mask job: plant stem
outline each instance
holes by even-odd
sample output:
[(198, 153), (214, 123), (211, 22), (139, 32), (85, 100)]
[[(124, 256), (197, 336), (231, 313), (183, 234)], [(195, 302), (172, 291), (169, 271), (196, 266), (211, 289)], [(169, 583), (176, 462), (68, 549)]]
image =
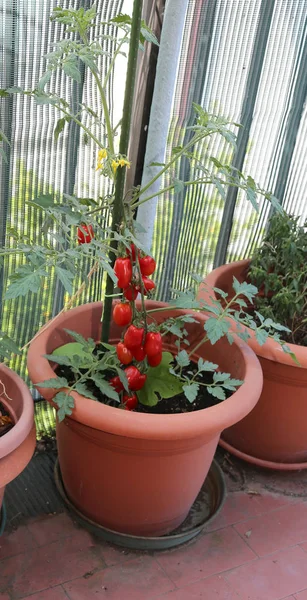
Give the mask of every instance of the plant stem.
[[(143, 0), (134, 0), (128, 61), (122, 122), (119, 149), (120, 154), (127, 155), (129, 140), (132, 109), (136, 75), (137, 59), (138, 53)], [(125, 177), (126, 169), (123, 167), (117, 170), (115, 185), (115, 192), (113, 208), (112, 229), (113, 232), (118, 232), (121, 223)], [(109, 335), (111, 319), (112, 305), (112, 298), (110, 297), (114, 291), (114, 284), (110, 276), (107, 274), (106, 289), (106, 296), (103, 311), (101, 340), (106, 343), (109, 341)], [(115, 259), (115, 252), (118, 244), (117, 240), (113, 239), (110, 244), (110, 263), (113, 268)]]
[(104, 90), (99, 78), (98, 74), (96, 72), (92, 71), (98, 88), (103, 108), (106, 127), (107, 131), (108, 143), (109, 149), (112, 155), (114, 155), (114, 145), (113, 134), (108, 107)]

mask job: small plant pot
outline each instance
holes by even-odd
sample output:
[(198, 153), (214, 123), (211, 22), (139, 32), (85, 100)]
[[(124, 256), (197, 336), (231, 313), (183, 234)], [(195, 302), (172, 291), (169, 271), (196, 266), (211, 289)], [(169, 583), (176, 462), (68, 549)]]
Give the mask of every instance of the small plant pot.
[(0, 439), (0, 513), (4, 494), (5, 486), (21, 473), (30, 460), (35, 450), (36, 438), (36, 434), (34, 420), (34, 406), (33, 399), (26, 385), (20, 377), (14, 372), (4, 365), (0, 365), (0, 399), (14, 421), (14, 427), (6, 433)]
[[(247, 329), (252, 337), (247, 342), (259, 358), (264, 377), (264, 385), (259, 401), (252, 411), (241, 421), (223, 432), (220, 443), (229, 452), (248, 462), (264, 467), (281, 470), (295, 470), (307, 468), (307, 348), (292, 344), (288, 345), (299, 361), (300, 367), (296, 365), (290, 356), (284, 353), (279, 344), (270, 339), (262, 346), (258, 344), (251, 329)], [(219, 288), (226, 292), (230, 298), (234, 294), (232, 286), (233, 276), (241, 282), (245, 280), (250, 261), (244, 260), (219, 267), (210, 273), (200, 288), (199, 297), (210, 303), (210, 298), (217, 298), (214, 287)]]
[[(222, 370), (230, 373), (234, 378), (244, 379), (244, 384), (230, 397), (218, 405), (196, 412), (160, 415), (126, 411), (93, 401), (73, 392), (75, 406), (72, 415), (57, 425), (57, 438), (60, 469), (67, 497), (77, 510), (90, 520), (110, 530), (125, 534), (141, 536), (159, 536), (167, 534), (176, 528), (184, 521), (206, 478), (218, 443), (221, 431), (244, 417), (255, 405), (262, 389), (262, 375), (259, 363), (255, 355), (245, 343), (236, 338), (230, 353), (228, 341), (224, 339), (213, 346), (207, 343), (198, 350), (193, 359), (201, 356), (218, 364)], [(28, 356), (29, 374), (34, 384), (54, 377), (54, 372), (50, 363), (43, 355), (52, 353), (55, 349), (69, 341), (69, 337), (64, 328), (79, 332), (86, 338), (100, 339), (102, 303), (90, 303), (61, 314), (32, 342)], [(191, 348), (204, 336), (203, 326), (205, 317), (194, 315), (198, 323), (186, 323)], [(180, 311), (169, 308), (166, 312), (157, 312), (152, 315), (159, 321), (179, 315)], [(123, 330), (115, 325), (111, 329), (111, 343), (117, 343)], [(56, 391), (45, 388), (38, 389), (51, 404)], [(175, 352), (175, 338), (168, 336), (164, 349)], [(146, 309), (165, 308), (165, 304), (147, 301)]]

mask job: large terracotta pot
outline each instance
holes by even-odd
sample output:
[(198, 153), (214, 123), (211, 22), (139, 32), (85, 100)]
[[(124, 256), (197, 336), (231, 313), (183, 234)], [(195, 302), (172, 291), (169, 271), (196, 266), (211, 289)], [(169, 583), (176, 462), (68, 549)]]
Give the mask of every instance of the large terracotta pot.
[(21, 473), (30, 460), (34, 452), (36, 440), (34, 418), (34, 406), (33, 399), (26, 385), (18, 375), (3, 364), (0, 364), (0, 401), (9, 412), (15, 423), (13, 428), (0, 438), (0, 510), (2, 504), (5, 486)]
[[(259, 363), (255, 355), (246, 344), (237, 339), (230, 352), (228, 343), (224, 340), (213, 346), (206, 344), (196, 355), (218, 363), (222, 369), (245, 381), (241, 388), (228, 399), (217, 406), (193, 413), (166, 415), (143, 414), (121, 410), (85, 398), (74, 392), (75, 408), (71, 416), (56, 426), (60, 468), (66, 493), (76, 508), (93, 521), (118, 532), (145, 536), (165, 534), (177, 527), (185, 518), (201, 487), (210, 467), (221, 431), (244, 417), (256, 403), (262, 389), (262, 375)], [(57, 317), (47, 329), (32, 342), (28, 357), (28, 366), (31, 379), (35, 383), (54, 377), (52, 367), (43, 355), (70, 341), (64, 328), (77, 331), (85, 337), (100, 338), (102, 303), (91, 303), (79, 307)], [(199, 318), (198, 323), (187, 324), (191, 346), (203, 335), (203, 318)], [(167, 312), (156, 312), (155, 317), (158, 322), (180, 313), (169, 308)], [(111, 333), (111, 342), (115, 343), (120, 337), (122, 330), (114, 324)], [(55, 391), (41, 387), (40, 392), (48, 401), (52, 401)], [(166, 340), (164, 349), (174, 349), (174, 340), (171, 336)], [(154, 302), (147, 302), (147, 309), (159, 308), (166, 305)]]
[[(288, 344), (292, 351), (298, 359), (301, 366), (297, 366), (289, 355), (285, 354), (277, 343), (270, 339), (262, 346), (258, 344), (252, 331), (250, 329), (251, 338), (247, 342), (257, 355), (262, 367), (264, 378), (263, 390), (258, 403), (252, 411), (239, 423), (224, 431), (220, 443), (226, 449), (235, 455), (249, 462), (265, 467), (283, 470), (295, 470), (307, 467), (307, 348), (292, 344)], [(246, 277), (250, 261), (244, 260), (219, 267), (209, 274), (200, 288), (199, 297), (209, 302), (212, 297), (216, 298), (214, 287), (222, 289), (231, 297), (234, 293), (232, 288), (233, 276), (242, 282)]]

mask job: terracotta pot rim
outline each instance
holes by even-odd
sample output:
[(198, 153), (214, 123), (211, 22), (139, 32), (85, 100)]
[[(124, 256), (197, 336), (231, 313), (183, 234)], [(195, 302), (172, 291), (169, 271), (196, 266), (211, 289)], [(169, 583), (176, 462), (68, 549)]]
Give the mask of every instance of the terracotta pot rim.
[[(17, 373), (10, 369), (5, 365), (0, 365), (0, 381), (1, 379), (1, 373), (5, 373), (5, 375), (14, 381), (22, 398), (22, 408), (21, 415), (12, 429), (0, 438), (0, 459), (3, 458), (13, 452), (28, 436), (33, 426), (34, 416), (34, 401), (27, 386)], [(15, 410), (13, 404), (12, 408)]]
[[(106, 431), (112, 434), (142, 439), (164, 440), (179, 439), (187, 439), (203, 435), (204, 428), (212, 433), (212, 437), (219, 431), (230, 426), (242, 418), (254, 407), (261, 393), (263, 381), (261, 366), (254, 352), (240, 339), (236, 337), (234, 343), (238, 348), (245, 365), (245, 382), (232, 396), (218, 405), (200, 411), (170, 415), (157, 415), (137, 413), (121, 410), (85, 398), (77, 393), (73, 393), (75, 405), (72, 415), (68, 418), (79, 422), (92, 428)], [(42, 357), (45, 351), (46, 342), (55, 326), (63, 326), (65, 319), (65, 312), (55, 319), (52, 325), (32, 342), (28, 355), (28, 365), (33, 384), (42, 381), (42, 368), (38, 376), (35, 364), (30, 366), (31, 361), (37, 363), (39, 354), (43, 365), (43, 379), (46, 380), (54, 376), (54, 372), (48, 360)], [(79, 317), (91, 307), (102, 306), (102, 302), (84, 304), (71, 310)], [(155, 302), (154, 306), (158, 308), (167, 305), (163, 303)], [(205, 316), (197, 315), (200, 321), (206, 320)], [(175, 310), (171, 306), (169, 310)]]
[(219, 444), (223, 449), (240, 459), (257, 466), (268, 469), (282, 471), (295, 471), (305, 469), (307, 468), (307, 462), (295, 463), (287, 463), (271, 461), (263, 459), (258, 458), (254, 456), (241, 451), (227, 442), (221, 437)]
[[(257, 355), (263, 358), (296, 368), (307, 368), (307, 348), (305, 347), (290, 343), (287, 344), (291, 351), (297, 358), (300, 364), (300, 367), (294, 362), (290, 355), (286, 354), (281, 348), (280, 345), (271, 339), (268, 339), (263, 346), (260, 346), (257, 341), (254, 333), (250, 328), (246, 328), (252, 337), (248, 340), (248, 345), (252, 348)], [(245, 259), (243, 260), (229, 263), (221, 266), (213, 270), (205, 279), (205, 283), (209, 288), (220, 287), (220, 286), (216, 284), (218, 278), (225, 273), (232, 272), (234, 268), (242, 266), (242, 271), (250, 265), (250, 259)]]

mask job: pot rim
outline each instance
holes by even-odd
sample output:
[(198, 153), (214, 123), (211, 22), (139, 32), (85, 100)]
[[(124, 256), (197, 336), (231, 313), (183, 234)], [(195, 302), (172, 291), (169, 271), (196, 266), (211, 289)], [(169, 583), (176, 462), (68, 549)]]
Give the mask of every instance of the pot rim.
[[(247, 343), (257, 355), (257, 356), (295, 368), (307, 368), (307, 348), (291, 343), (286, 344), (297, 358), (300, 364), (299, 366), (294, 362), (290, 355), (285, 353), (277, 342), (269, 338), (262, 347), (259, 345), (252, 329), (246, 327), (251, 336)], [(205, 279), (203, 285), (207, 285), (208, 288), (221, 287), (216, 284), (217, 280), (222, 274), (232, 272), (234, 268), (242, 267), (242, 271), (248, 268), (251, 261), (250, 259), (244, 259), (244, 260), (232, 262), (214, 269)], [(206, 296), (209, 301), (210, 292), (205, 289), (200, 293), (200, 297), (204, 298)]]
[[(99, 429), (115, 435), (144, 439), (161, 440), (188, 439), (193, 437), (202, 436), (205, 428), (208, 435), (213, 436), (241, 419), (254, 407), (261, 393), (263, 382), (263, 377), (260, 364), (254, 352), (239, 338), (235, 336), (234, 343), (238, 348), (245, 365), (245, 380), (243, 384), (232, 396), (215, 406), (195, 412), (163, 415), (158, 415), (126, 411), (87, 399), (76, 392), (71, 393), (76, 403), (72, 415), (68, 418), (95, 429)], [(31, 379), (34, 383), (54, 377), (54, 372), (48, 360), (41, 356), (46, 353), (46, 344), (55, 327), (65, 327), (65, 312), (54, 319), (52, 325), (34, 339), (31, 344), (28, 355), (28, 367)], [(85, 313), (95, 307), (102, 306), (101, 301), (82, 305), (70, 310), (80, 319), (85, 318)], [(55, 406), (52, 402), (54, 391), (40, 388), (45, 398)], [(155, 307), (168, 306), (164, 303), (154, 302)], [(200, 322), (206, 320), (205, 316), (197, 315)], [(39, 362), (38, 356), (42, 357)]]
[[(26, 438), (32, 429), (34, 421), (34, 401), (27, 386), (20, 376), (7, 366), (3, 364), (0, 367), (0, 382), (1, 380), (1, 374), (3, 373), (12, 380), (14, 380), (22, 399), (22, 407), (21, 416), (17, 420), (13, 428), (0, 438), (0, 459), (6, 457), (16, 449)], [(10, 402), (5, 399), (5, 403), (10, 411)], [(11, 399), (13, 399), (12, 408), (15, 413), (14, 398)]]

